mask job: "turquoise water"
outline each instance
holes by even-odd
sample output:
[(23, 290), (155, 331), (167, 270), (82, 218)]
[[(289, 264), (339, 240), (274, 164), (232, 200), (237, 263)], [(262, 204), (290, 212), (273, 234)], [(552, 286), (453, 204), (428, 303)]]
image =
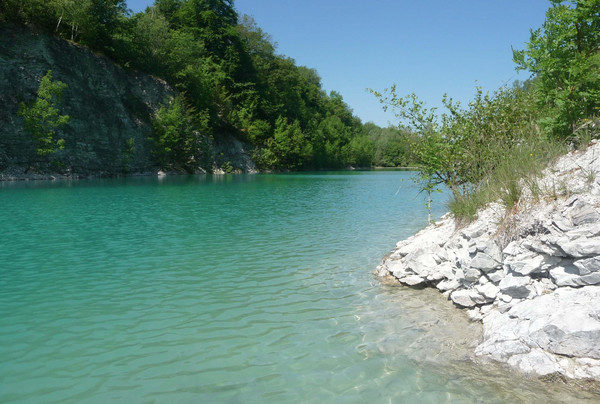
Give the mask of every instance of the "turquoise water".
[[(253, 403), (528, 402), (595, 398), (569, 386), (545, 384), (523, 378), (503, 368), (480, 364), (471, 357), (473, 342), (480, 330), (433, 290), (418, 291), (382, 284), (371, 275), (374, 268), (395, 243), (425, 226), (427, 214), (422, 197), (417, 195), (408, 172), (358, 172), (342, 173), (143, 178), (0, 184), (0, 402), (39, 403), (173, 402), (190, 403)], [(435, 216), (444, 211), (443, 203), (434, 203)]]

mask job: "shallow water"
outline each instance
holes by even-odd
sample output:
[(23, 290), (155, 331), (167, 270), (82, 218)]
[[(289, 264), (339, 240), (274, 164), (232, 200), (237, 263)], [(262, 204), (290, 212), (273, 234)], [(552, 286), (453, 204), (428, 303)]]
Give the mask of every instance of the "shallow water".
[[(408, 289), (382, 284), (370, 273), (394, 244), (424, 226), (427, 215), (422, 197), (417, 195), (407, 172), (358, 172), (348, 173), (174, 177), (0, 184), (0, 402), (48, 403), (161, 402), (214, 402), (237, 403), (300, 402), (317, 403), (564, 402), (599, 401), (600, 396), (574, 386), (529, 380), (503, 367), (475, 362), (471, 352), (480, 336), (480, 329), (434, 291)], [(445, 210), (442, 202), (433, 204), (437, 216)]]

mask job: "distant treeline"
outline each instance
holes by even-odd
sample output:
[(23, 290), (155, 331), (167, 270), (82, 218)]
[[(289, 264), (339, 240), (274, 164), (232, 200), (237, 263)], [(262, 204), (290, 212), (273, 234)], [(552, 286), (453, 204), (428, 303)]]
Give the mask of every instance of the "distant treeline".
[(3, 0), (0, 4), (0, 20), (30, 25), (39, 30), (86, 46), (105, 55), (124, 68), (138, 70), (162, 78), (179, 91), (179, 97), (166, 101), (156, 113), (152, 125), (154, 129), (154, 157), (165, 168), (193, 171), (195, 149), (210, 139), (217, 140), (224, 135), (232, 135), (252, 145), (254, 161), (263, 169), (301, 169), (413, 165), (407, 141), (412, 132), (391, 128), (383, 129), (371, 124), (363, 125), (337, 92), (326, 93), (322, 88), (320, 78), (314, 69), (296, 65), (293, 59), (276, 53), (276, 45), (268, 34), (262, 31), (249, 16), (238, 17), (233, 0), (155, 0), (154, 5), (143, 12), (131, 14), (123, 0)]

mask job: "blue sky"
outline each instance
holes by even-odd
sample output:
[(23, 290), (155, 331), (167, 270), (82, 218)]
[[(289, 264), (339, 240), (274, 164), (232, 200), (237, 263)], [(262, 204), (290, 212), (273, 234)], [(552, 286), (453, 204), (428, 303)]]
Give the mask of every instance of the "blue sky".
[[(365, 88), (372, 88), (379, 91), (396, 83), (399, 94), (415, 93), (430, 106), (440, 107), (443, 93), (465, 104), (472, 99), (476, 86), (492, 91), (507, 83), (528, 78), (528, 74), (515, 72), (511, 48), (522, 49), (529, 38), (529, 29), (541, 27), (550, 4), (547, 0), (271, 0), (235, 0), (237, 13), (251, 15), (262, 29), (271, 35), (278, 45), (277, 52), (295, 59), (297, 64), (315, 68), (322, 79), (323, 89), (338, 91), (357, 116), (364, 122), (372, 121), (381, 126), (398, 123), (392, 113), (384, 113), (378, 101)], [(154, 0), (127, 0), (129, 8), (137, 12), (152, 4)]]

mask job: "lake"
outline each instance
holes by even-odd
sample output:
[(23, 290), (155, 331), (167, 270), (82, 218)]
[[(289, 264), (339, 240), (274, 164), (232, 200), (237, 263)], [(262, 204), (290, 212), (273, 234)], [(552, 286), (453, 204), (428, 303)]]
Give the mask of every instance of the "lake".
[[(414, 173), (399, 171), (201, 176), (38, 182), (0, 183), (0, 403), (104, 403), (108, 402), (205, 403), (433, 403), (580, 402), (599, 398), (574, 386), (558, 383), (550, 384), (523, 377), (502, 366), (482, 363), (471, 354), (481, 330), (435, 290), (416, 290), (382, 283), (371, 274), (384, 255), (399, 241), (426, 226), (427, 216), (424, 198), (410, 181)], [(445, 194), (437, 194), (432, 211), (437, 218), (445, 211)]]

